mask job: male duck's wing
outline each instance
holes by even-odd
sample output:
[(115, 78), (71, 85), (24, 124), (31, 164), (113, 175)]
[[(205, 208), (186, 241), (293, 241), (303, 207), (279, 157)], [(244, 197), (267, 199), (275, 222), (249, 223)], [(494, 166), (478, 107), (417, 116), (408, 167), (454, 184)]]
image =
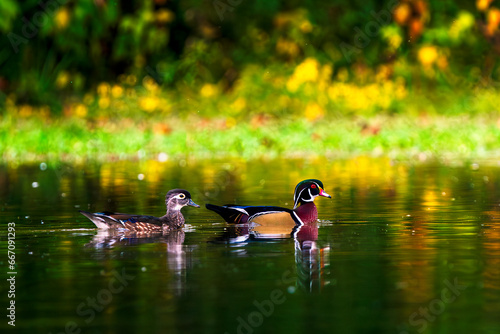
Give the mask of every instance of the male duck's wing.
[(206, 208), (215, 212), (222, 216), (226, 222), (231, 223), (240, 224), (249, 222), (260, 216), (280, 213), (284, 213), (295, 218), (295, 216), (292, 210), (285, 208), (273, 206), (248, 206), (230, 205), (218, 206), (210, 204), (206, 204)]

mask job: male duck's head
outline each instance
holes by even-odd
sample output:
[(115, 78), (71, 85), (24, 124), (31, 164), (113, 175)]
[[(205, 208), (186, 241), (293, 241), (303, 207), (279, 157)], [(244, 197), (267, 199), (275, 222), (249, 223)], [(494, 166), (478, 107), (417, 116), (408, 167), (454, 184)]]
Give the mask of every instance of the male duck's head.
[(165, 201), (167, 208), (167, 212), (172, 211), (179, 211), (182, 207), (186, 206), (201, 207), (192, 201), (191, 194), (187, 190), (179, 189), (174, 189), (169, 191), (166, 195)]
[(316, 179), (309, 179), (299, 182), (295, 188), (294, 195), (294, 209), (300, 205), (309, 202), (313, 202), (317, 196), (321, 196), (329, 198), (332, 197), (323, 190), (323, 183)]

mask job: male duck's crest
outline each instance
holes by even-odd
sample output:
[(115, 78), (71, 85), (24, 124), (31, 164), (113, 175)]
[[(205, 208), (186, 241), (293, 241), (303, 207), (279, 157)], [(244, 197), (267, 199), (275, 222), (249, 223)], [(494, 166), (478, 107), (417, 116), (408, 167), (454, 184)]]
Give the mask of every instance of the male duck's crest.
[(314, 179), (309, 179), (301, 182), (296, 186), (294, 194), (294, 210), (285, 208), (270, 206), (257, 206), (229, 205), (219, 206), (210, 204), (206, 204), (206, 208), (215, 212), (222, 216), (226, 222), (231, 223), (242, 224), (252, 222), (258, 223), (262, 226), (270, 224), (274, 225), (279, 224), (292, 227), (296, 224), (301, 224), (316, 221), (318, 217), (316, 207), (314, 204), (314, 200), (317, 196), (321, 196), (331, 198), (323, 189), (323, 185), (321, 181)]
[(317, 196), (323, 196), (328, 198), (332, 197), (323, 190), (324, 187), (323, 184), (320, 180), (314, 179), (308, 179), (300, 182), (296, 187), (294, 193), (294, 210), (301, 204), (309, 202), (313, 202)]
[(185, 221), (181, 211), (184, 206), (200, 207), (194, 203), (189, 192), (182, 189), (173, 189), (168, 192), (165, 199), (166, 209), (166, 213), (163, 217), (158, 217), (142, 215), (135, 215), (120, 213), (109, 212), (93, 213), (80, 211), (83, 215), (90, 219), (98, 228), (105, 229), (121, 229), (138, 232), (159, 232), (182, 227)]

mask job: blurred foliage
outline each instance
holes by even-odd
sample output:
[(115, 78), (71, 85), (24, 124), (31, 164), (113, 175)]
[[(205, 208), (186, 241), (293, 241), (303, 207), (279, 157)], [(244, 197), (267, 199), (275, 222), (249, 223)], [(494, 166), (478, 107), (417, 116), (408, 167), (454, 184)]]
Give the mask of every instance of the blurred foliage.
[(499, 159), (498, 144), (500, 140), (500, 118), (480, 116), (427, 117), (399, 116), (382, 116), (361, 118), (353, 122), (350, 118), (343, 117), (332, 121), (311, 122), (305, 119), (295, 119), (283, 118), (274, 120), (257, 114), (248, 121), (239, 123), (233, 118), (200, 118), (193, 115), (183, 119), (176, 118), (136, 120), (126, 117), (109, 121), (103, 119), (89, 120), (72, 117), (44, 118), (38, 117), (22, 118), (6, 115), (0, 125), (0, 159), (13, 164), (39, 162), (44, 160), (70, 162), (159, 159), (167, 157), (173, 160), (219, 158), (232, 160), (239, 157), (245, 159), (288, 158), (303, 158), (307, 160), (314, 157), (347, 158), (363, 155), (380, 156), (413, 161), (467, 159)]
[(232, 123), (258, 115), (265, 117), (300, 116), (312, 121), (331, 116), (407, 113), (472, 113), (496, 111), (495, 84), (499, 76), (497, 60), (500, 49), (500, 1), (485, 0), (469, 1), (426, 1), (422, 0), (354, 1), (339, 0), (297, 2), (224, 0), (210, 1), (189, 0), (185, 1), (161, 0), (132, 1), (108, 0), (29, 0), (21, 2), (6, 0), (0, 4), (0, 30), (4, 36), (0, 41), (0, 100), (2, 112), (24, 117), (39, 114), (43, 117), (60, 114), (92, 119), (123, 117), (182, 116), (193, 114), (209, 117), (224, 115)]

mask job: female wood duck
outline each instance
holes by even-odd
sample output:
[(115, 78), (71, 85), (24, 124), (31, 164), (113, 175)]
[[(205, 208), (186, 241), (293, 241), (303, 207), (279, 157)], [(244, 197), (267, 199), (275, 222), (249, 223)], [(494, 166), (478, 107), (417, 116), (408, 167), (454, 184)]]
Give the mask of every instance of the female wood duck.
[(78, 211), (91, 220), (98, 228), (105, 229), (119, 229), (138, 232), (160, 232), (183, 227), (185, 220), (180, 210), (185, 206), (201, 207), (192, 201), (190, 193), (182, 189), (173, 189), (168, 192), (165, 199), (166, 207), (166, 213), (163, 217), (158, 217), (142, 215), (135, 215), (109, 212), (93, 213), (82, 211)]
[(232, 205), (218, 206), (210, 204), (206, 204), (206, 208), (219, 214), (228, 223), (242, 224), (247, 223), (254, 222), (260, 225), (260, 229), (266, 228), (271, 230), (265, 232), (273, 233), (270, 231), (277, 228), (281, 229), (291, 227), (296, 224), (303, 225), (301, 224), (312, 222), (318, 219), (317, 209), (314, 203), (314, 199), (318, 196), (330, 198), (332, 197), (324, 191), (322, 182), (316, 179), (307, 179), (297, 184), (294, 193), (294, 209), (292, 210), (285, 208), (270, 206), (244, 206)]

